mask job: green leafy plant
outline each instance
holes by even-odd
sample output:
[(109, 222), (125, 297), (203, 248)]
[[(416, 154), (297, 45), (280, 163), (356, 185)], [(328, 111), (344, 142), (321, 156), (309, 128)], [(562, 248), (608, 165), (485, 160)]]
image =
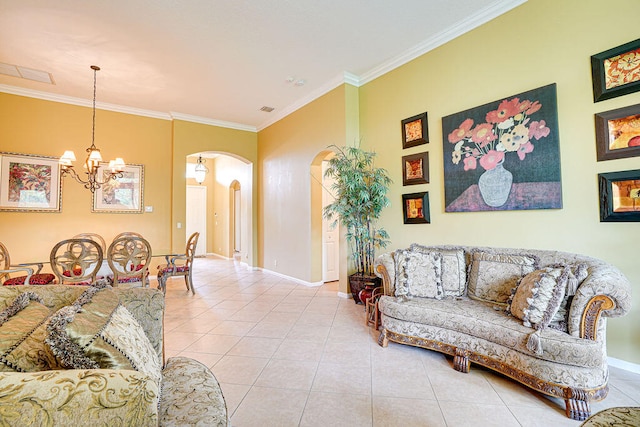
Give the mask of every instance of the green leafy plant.
[(374, 274), (373, 268), (376, 249), (386, 247), (389, 237), (387, 232), (376, 225), (382, 211), (389, 203), (387, 196), (388, 187), (392, 182), (386, 170), (375, 166), (373, 162), (376, 154), (354, 146), (341, 148), (334, 145), (328, 148), (334, 149), (336, 155), (328, 161), (328, 167), (325, 172), (325, 177), (334, 179), (330, 189), (336, 200), (324, 207), (323, 215), (327, 220), (333, 220), (333, 227), (340, 221), (347, 231), (346, 236), (349, 243), (355, 268), (357, 274), (370, 276)]

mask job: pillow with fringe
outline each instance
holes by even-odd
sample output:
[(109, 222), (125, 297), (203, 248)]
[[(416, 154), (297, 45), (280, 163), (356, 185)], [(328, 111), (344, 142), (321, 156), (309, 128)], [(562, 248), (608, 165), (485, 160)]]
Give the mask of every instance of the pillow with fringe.
[(56, 369), (61, 369), (55, 357), (44, 342), (46, 335), (46, 322), (52, 314), (51, 310), (45, 306), (41, 298), (35, 292), (24, 292), (15, 298), (0, 314), (0, 371), (32, 372)]
[(468, 294), (470, 298), (506, 306), (512, 289), (516, 286), (519, 280), (527, 274), (532, 272), (538, 268), (539, 260), (537, 256), (522, 254), (504, 254), (479, 251), (473, 251), (468, 276)]
[(396, 279), (395, 296), (408, 298), (415, 297), (442, 299), (444, 295), (442, 284), (442, 255), (438, 253), (422, 253), (409, 250), (399, 250), (395, 252), (396, 272)]
[(460, 296), (464, 295), (466, 286), (466, 267), (465, 254), (463, 248), (449, 247), (429, 247), (420, 245), (415, 243), (410, 246), (409, 250), (425, 253), (429, 253), (433, 252), (442, 254), (442, 287), (445, 296)]
[(157, 384), (161, 384), (161, 365), (157, 354), (142, 327), (132, 314), (121, 304), (117, 295), (110, 289), (102, 289), (90, 286), (72, 305), (61, 308), (50, 319), (47, 324), (47, 337), (45, 341), (64, 367), (72, 369), (133, 369), (149, 375)]

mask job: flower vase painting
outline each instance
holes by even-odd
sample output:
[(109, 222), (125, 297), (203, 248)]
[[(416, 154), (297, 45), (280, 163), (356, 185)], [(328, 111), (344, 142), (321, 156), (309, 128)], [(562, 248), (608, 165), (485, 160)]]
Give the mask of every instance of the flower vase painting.
[(445, 188), (445, 212), (467, 212), (499, 210), (562, 209), (562, 201), (556, 91), (556, 85), (552, 84), (457, 113), (442, 118), (443, 133)]

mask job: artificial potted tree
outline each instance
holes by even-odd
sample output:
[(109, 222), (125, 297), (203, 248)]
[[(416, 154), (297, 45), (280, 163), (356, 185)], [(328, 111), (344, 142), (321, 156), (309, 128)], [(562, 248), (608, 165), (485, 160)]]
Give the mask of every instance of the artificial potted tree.
[(331, 191), (336, 200), (324, 207), (323, 216), (333, 222), (333, 227), (339, 221), (345, 228), (355, 272), (349, 275), (349, 284), (355, 303), (365, 302), (359, 299), (361, 290), (372, 288), (380, 284), (380, 279), (374, 274), (375, 249), (386, 247), (389, 235), (384, 229), (377, 226), (377, 222), (383, 209), (390, 203), (387, 197), (388, 186), (392, 183), (386, 170), (374, 165), (375, 153), (364, 150), (358, 146), (343, 147), (331, 146), (337, 154), (328, 161), (325, 177), (332, 178)]

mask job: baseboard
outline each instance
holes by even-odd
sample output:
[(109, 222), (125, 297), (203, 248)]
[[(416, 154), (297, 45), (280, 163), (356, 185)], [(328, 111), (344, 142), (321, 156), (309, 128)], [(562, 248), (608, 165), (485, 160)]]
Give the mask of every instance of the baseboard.
[(312, 287), (316, 287), (321, 286), (325, 283), (321, 281), (319, 282), (309, 282), (293, 277), (277, 272), (263, 268), (259, 268), (261, 271), (292, 281), (305, 286)]
[(351, 293), (347, 293), (339, 292), (337, 293), (338, 297), (346, 299), (352, 299), (352, 295)]
[(608, 365), (614, 367), (621, 369), (638, 374), (640, 374), (640, 365), (622, 360), (610, 357), (608, 357)]
[(233, 258), (226, 257), (216, 253), (207, 253), (206, 256), (209, 257), (209, 256), (214, 257), (225, 260), (230, 260)]

